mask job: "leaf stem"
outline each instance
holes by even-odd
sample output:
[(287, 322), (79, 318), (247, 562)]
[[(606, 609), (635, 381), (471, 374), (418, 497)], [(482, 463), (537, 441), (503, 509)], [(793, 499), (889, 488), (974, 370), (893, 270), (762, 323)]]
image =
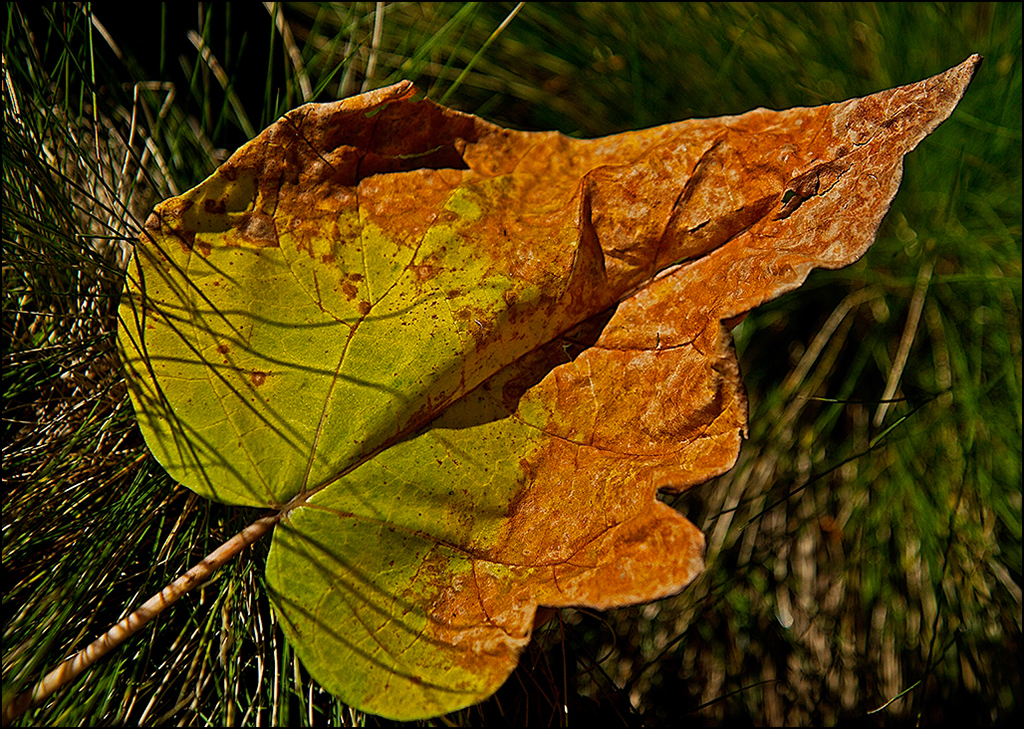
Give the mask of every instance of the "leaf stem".
[(101, 658), (137, 632), (150, 621), (188, 592), (208, 580), (213, 573), (247, 547), (264, 536), (280, 520), (280, 512), (255, 521), (223, 544), (125, 618), (109, 629), (106, 633), (45, 676), (31, 692), (25, 692), (3, 705), (3, 725), (7, 726), (29, 709), (40, 704), (56, 691), (72, 681)]

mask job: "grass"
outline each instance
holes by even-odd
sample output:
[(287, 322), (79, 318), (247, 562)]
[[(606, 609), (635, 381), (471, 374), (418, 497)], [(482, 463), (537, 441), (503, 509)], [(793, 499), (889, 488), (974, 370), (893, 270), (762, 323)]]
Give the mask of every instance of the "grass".
[[(672, 501), (708, 534), (708, 570), (678, 598), (602, 614), (565, 610), (538, 633), (516, 673), (494, 699), (434, 723), (563, 723), (618, 716), (624, 724), (757, 722), (774, 724), (1019, 723), (1021, 626), (1021, 11), (1018, 4), (527, 5), (495, 36), (514, 4), (414, 4), (288, 5), (272, 16), (254, 6), (200, 5), (194, 15), (158, 6), (126, 21), (104, 5), (7, 6), (4, 34), (3, 247), (3, 686), (6, 701), (250, 521), (255, 513), (200, 501), (169, 480), (141, 443), (112, 347), (127, 248), (152, 204), (195, 185), (252, 133), (305, 100), (329, 100), (410, 77), (433, 98), (508, 126), (594, 136), (691, 117), (826, 103), (929, 77), (980, 51), (986, 62), (957, 112), (907, 159), (904, 183), (869, 255), (846, 270), (814, 273), (803, 288), (752, 313), (734, 332), (750, 400), (751, 436), (734, 471)], [(344, 706), (311, 681), (280, 636), (261, 581), (267, 544), (257, 544), (73, 685), (21, 719), (22, 724), (381, 724)]]

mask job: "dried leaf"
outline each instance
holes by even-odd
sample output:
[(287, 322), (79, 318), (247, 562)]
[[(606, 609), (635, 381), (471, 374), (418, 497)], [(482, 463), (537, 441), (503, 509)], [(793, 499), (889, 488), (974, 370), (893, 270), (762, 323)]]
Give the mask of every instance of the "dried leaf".
[(732, 467), (746, 426), (745, 403), (728, 331), (721, 323), (800, 285), (813, 267), (844, 267), (866, 252), (899, 184), (903, 156), (953, 111), (980, 61), (976, 55), (945, 74), (908, 86), (829, 106), (692, 121), (595, 140), (509, 130), (414, 97), (412, 84), (403, 83), (336, 103), (301, 106), (248, 143), (200, 186), (156, 208), (137, 247), (122, 306), (119, 339), (140, 426), (153, 453), (175, 479), (207, 498), (281, 511), (267, 566), (268, 585), (284, 630), (310, 672), (327, 688), (358, 709), (402, 720), (443, 714), (486, 698), (506, 679), (530, 636), (537, 605), (608, 607), (654, 600), (681, 590), (702, 568), (703, 536), (688, 520), (655, 499), (658, 490), (684, 490)]

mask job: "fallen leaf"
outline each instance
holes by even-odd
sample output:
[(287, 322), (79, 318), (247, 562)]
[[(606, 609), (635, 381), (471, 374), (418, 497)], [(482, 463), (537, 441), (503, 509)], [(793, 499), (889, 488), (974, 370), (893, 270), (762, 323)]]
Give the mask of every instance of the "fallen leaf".
[(721, 324), (801, 284), (813, 267), (844, 267), (866, 252), (897, 189), (904, 155), (953, 111), (981, 59), (975, 55), (958, 67), (920, 83), (829, 106), (690, 121), (593, 140), (509, 130), (423, 100), (407, 82), (338, 102), (300, 107), (247, 143), (199, 187), (156, 207), (136, 248), (121, 308), (120, 347), (140, 426), (151, 451), (175, 479), (206, 498), (279, 511), (266, 573), (271, 595), (286, 635), (314, 678), (352, 706), (398, 720), (436, 716), (485, 699), (505, 681), (529, 639), (537, 606), (611, 607), (649, 601), (680, 591), (702, 569), (703, 535), (656, 496), (659, 490), (680, 491), (731, 468), (747, 425), (745, 403), (728, 329)]

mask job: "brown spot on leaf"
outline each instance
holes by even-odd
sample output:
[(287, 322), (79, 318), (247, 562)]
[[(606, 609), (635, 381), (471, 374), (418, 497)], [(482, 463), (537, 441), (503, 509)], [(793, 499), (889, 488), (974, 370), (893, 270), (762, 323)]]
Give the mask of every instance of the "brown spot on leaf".
[(256, 370), (252, 370), (250, 376), (250, 380), (252, 384), (256, 387), (263, 385), (269, 373), (264, 371)]
[(434, 278), (441, 273), (441, 269), (439, 266), (424, 262), (420, 264), (412, 266), (410, 269), (419, 284)]
[(350, 300), (354, 299), (359, 293), (358, 287), (348, 281), (343, 281), (341, 285), (341, 291), (346, 298)]
[(207, 214), (222, 215), (226, 213), (227, 206), (225, 199), (206, 199), (203, 203), (203, 209)]
[(238, 234), (248, 244), (257, 247), (279, 247), (276, 221), (273, 217), (259, 212), (253, 212), (244, 215), (238, 225)]

